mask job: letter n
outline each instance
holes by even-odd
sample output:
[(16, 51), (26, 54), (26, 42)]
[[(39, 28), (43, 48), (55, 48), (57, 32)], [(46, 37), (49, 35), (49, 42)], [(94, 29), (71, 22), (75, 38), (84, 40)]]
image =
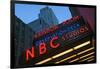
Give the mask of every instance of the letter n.
[(34, 52), (34, 48), (33, 46), (31, 50), (27, 49), (26, 52), (26, 59), (28, 62), (29, 58), (29, 57), (34, 58), (35, 57)]

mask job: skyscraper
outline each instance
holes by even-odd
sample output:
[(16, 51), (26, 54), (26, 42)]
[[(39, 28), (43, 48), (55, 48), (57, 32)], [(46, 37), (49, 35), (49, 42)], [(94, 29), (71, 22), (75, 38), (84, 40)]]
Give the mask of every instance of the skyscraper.
[(39, 32), (46, 28), (49, 28), (49, 25), (41, 18), (42, 19), (39, 18), (35, 20), (28, 24), (30, 28), (32, 28), (33, 31), (38, 32)]
[(51, 8), (49, 8), (48, 6), (40, 10), (39, 18), (41, 19), (41, 18), (45, 20), (46, 23), (50, 26), (57, 25), (58, 24), (58, 20)]
[(47, 28), (51, 28), (50, 27), (58, 24), (58, 20), (51, 8), (47, 7), (40, 9), (40, 11), (38, 19), (35, 20), (28, 24), (32, 29), (33, 31), (38, 32), (39, 32)]

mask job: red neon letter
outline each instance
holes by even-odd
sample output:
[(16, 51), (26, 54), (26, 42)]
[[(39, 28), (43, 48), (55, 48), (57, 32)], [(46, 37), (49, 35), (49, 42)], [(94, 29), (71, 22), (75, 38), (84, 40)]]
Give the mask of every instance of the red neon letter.
[(30, 52), (29, 48), (27, 51), (26, 49), (26, 60), (28, 61), (29, 60), (29, 56), (32, 58), (36, 57), (34, 55), (34, 48), (33, 46)]
[(45, 43), (40, 43), (39, 50), (40, 54), (42, 54), (46, 53), (46, 47)]
[(58, 39), (58, 36), (55, 36), (55, 37), (51, 39), (50, 44), (50, 45), (52, 48), (56, 48), (61, 44), (57, 43), (55, 46), (53, 43), (53, 42)]
[(80, 32), (82, 33), (86, 30), (84, 28), (80, 28)]

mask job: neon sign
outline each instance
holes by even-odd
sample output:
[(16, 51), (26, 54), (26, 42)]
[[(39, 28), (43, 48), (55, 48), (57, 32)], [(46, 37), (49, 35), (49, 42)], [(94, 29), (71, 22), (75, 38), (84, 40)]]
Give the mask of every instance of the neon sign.
[(76, 16), (72, 18), (61, 23), (61, 24), (54, 26), (49, 29), (46, 29), (40, 32), (39, 32), (32, 37), (37, 38), (38, 38), (44, 35), (54, 31), (60, 28), (61, 27), (65, 26), (77, 21), (81, 18), (80, 16)]
[[(45, 54), (46, 56), (46, 53), (49, 53), (48, 48), (49, 47), (51, 49), (56, 50), (56, 49), (61, 47), (61, 45), (62, 47), (64, 43), (65, 44), (71, 43), (71, 40), (76, 40), (80, 38), (81, 37), (83, 37), (83, 34), (88, 34), (90, 30), (89, 29), (85, 24), (82, 20), (81, 22), (81, 18), (78, 16), (77, 16), (73, 18), (69, 20), (68, 20), (65, 22), (64, 22), (61, 24), (57, 26), (51, 27), (54, 29), (51, 30), (50, 28), (49, 32), (44, 32), (46, 33), (43, 32), (42, 34), (41, 32), (37, 33), (37, 36), (36, 34), (34, 38), (35, 40), (35, 41), (31, 49), (28, 49), (25, 51), (26, 61), (29, 61), (30, 59), (34, 59), (34, 58)], [(35, 49), (37, 45), (38, 49), (37, 52)], [(35, 53), (38, 52), (38, 55)], [(41, 33), (41, 35), (39, 34)]]

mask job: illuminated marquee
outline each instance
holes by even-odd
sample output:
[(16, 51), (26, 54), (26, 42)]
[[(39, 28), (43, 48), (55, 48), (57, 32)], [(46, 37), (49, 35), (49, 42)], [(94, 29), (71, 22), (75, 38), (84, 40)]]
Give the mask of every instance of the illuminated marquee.
[[(88, 27), (84, 22), (82, 18), (83, 17), (77, 16), (75, 17), (74, 17), (69, 20), (65, 21), (59, 25), (53, 27), (49, 29), (42, 32), (37, 33), (34, 37), (34, 41), (33, 45), (31, 49), (27, 49), (25, 54), (26, 58), (26, 61), (30, 61), (28, 60), (33, 59), (36, 57), (41, 57), (41, 55), (48, 54), (49, 54), (49, 50), (55, 49), (56, 51), (56, 49), (61, 47), (62, 46), (66, 45), (73, 42), (71, 41), (74, 40), (74, 41), (80, 39), (82, 39), (80, 38), (85, 36), (82, 36), (86, 34), (88, 35), (90, 31)], [(35, 50), (36, 47), (38, 47), (38, 50)]]

